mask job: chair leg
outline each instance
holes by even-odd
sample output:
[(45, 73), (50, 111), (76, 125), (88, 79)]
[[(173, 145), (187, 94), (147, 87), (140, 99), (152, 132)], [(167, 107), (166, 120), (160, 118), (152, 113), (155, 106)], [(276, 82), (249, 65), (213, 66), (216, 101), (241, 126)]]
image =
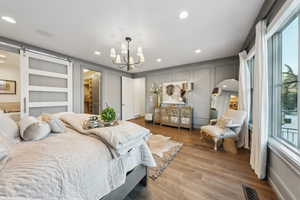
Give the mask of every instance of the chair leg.
[(218, 138), (215, 137), (213, 138), (214, 142), (214, 150), (217, 151), (218, 151)]

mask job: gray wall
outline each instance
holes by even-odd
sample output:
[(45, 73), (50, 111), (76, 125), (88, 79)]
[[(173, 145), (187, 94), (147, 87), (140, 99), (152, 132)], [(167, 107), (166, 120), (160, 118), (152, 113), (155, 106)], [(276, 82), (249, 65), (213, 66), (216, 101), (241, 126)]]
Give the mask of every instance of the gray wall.
[(216, 85), (216, 84), (225, 79), (236, 78), (238, 73), (239, 62), (237, 57), (230, 57), (226, 58), (203, 62), (179, 66), (171, 68), (164, 69), (141, 73), (134, 75), (134, 77), (146, 77), (146, 112), (152, 112), (152, 104), (150, 101), (150, 97), (151, 95), (150, 90), (152, 83), (157, 85), (165, 82), (178, 81), (190, 81), (194, 83), (194, 89), (189, 96), (188, 101), (188, 105), (192, 106), (194, 110), (194, 119), (193, 121), (194, 127), (198, 128), (202, 125), (208, 124), (209, 116), (210, 95), (212, 90)]

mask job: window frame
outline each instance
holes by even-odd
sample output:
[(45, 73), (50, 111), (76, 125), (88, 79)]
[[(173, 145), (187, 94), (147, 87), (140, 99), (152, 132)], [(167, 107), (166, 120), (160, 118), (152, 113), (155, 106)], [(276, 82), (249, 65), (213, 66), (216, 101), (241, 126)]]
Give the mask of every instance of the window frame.
[[(270, 73), (269, 77), (271, 81), (269, 86), (270, 90), (270, 103), (269, 107), (270, 113), (270, 145), (273, 149), (275, 146), (279, 146), (279, 151), (284, 151), (285, 157), (295, 157), (295, 155), (300, 158), (300, 81), (299, 83), (300, 77), (300, 13), (298, 12), (297, 14), (290, 18), (284, 26), (283, 26), (268, 39), (268, 65)], [(281, 102), (282, 70), (282, 32), (298, 17), (298, 72), (297, 101), (298, 127), (298, 137), (297, 146), (288, 142), (281, 137), (281, 119), (282, 121), (281, 112)], [(297, 166), (300, 166), (298, 162), (297, 161)]]

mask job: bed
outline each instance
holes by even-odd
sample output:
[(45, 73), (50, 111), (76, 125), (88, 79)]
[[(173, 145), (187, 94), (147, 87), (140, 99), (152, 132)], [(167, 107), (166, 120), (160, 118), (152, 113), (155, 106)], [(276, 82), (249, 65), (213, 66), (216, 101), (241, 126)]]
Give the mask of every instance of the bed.
[[(82, 135), (71, 129), (67, 128), (65, 133), (57, 134), (52, 134), (43, 140), (30, 142), (21, 142), (13, 145), (10, 152), (10, 157), (4, 168), (0, 172), (0, 199), (12, 199), (25, 200), (29, 199), (36, 200), (40, 199), (89, 200), (121, 200), (139, 183), (146, 185), (147, 173), (146, 165), (142, 159), (142, 151), (138, 148), (133, 149), (128, 155), (113, 159), (106, 145), (94, 137)], [(125, 171), (126, 173), (120, 173)]]

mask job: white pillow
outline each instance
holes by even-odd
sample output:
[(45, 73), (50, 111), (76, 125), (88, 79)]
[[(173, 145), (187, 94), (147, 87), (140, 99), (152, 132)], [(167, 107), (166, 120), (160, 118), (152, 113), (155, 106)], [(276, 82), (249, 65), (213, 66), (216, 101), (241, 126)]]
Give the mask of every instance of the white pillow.
[(33, 117), (29, 116), (26, 116), (22, 118), (19, 124), (20, 124), (20, 134), (24, 141), (34, 141), (42, 139), (46, 137), (50, 134), (51, 130), (48, 124), (48, 123), (40, 121), (37, 119)]
[(37, 118), (40, 120), (46, 122), (49, 124), (51, 131), (51, 132), (56, 133), (61, 133), (65, 132), (65, 126), (63, 122), (59, 119), (53, 115), (49, 114), (43, 114)]
[(0, 113), (0, 135), (5, 137), (9, 139), (13, 142), (16, 143), (20, 137), (19, 130), (18, 126), (14, 120), (12, 120), (9, 116)]
[(220, 128), (223, 129), (227, 128), (228, 126), (232, 124), (232, 119), (221, 116), (219, 120), (218, 120), (216, 125)]

